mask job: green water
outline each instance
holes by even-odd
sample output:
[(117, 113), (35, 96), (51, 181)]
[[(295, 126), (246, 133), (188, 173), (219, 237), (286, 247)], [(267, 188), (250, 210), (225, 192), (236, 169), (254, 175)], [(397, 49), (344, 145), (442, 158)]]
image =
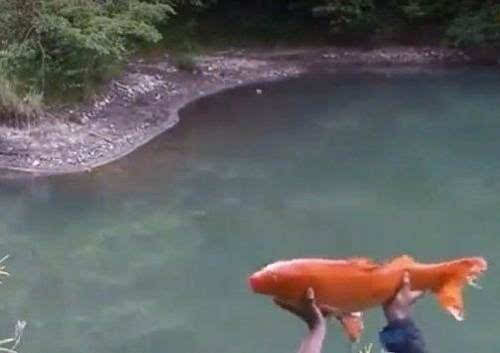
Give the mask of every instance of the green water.
[[(484, 291), (466, 290), (467, 321), (459, 323), (440, 310), (431, 296), (418, 304), (415, 315), (433, 352), (496, 353), (499, 348), (500, 284), (497, 263), (500, 258), (500, 72), (477, 70), (433, 72), (411, 72), (345, 73), (311, 76), (285, 82), (246, 87), (203, 99), (183, 110), (181, 124), (127, 158), (89, 174), (33, 179), (5, 180), (0, 183), (0, 252), (12, 254), (7, 267), (13, 274), (0, 289), (0, 337), (7, 337), (16, 319), (29, 322), (21, 351), (27, 353), (115, 352), (120, 353), (215, 353), (294, 352), (306, 327), (291, 316), (274, 308), (267, 298), (248, 293), (245, 277), (265, 263), (282, 258), (313, 256), (342, 257), (359, 255), (382, 259), (408, 252), (424, 262), (473, 255), (487, 256), (491, 269), (482, 281)], [(369, 312), (363, 342), (375, 342), (384, 321), (379, 309)], [(331, 325), (324, 353), (347, 352), (347, 345), (337, 326)]]

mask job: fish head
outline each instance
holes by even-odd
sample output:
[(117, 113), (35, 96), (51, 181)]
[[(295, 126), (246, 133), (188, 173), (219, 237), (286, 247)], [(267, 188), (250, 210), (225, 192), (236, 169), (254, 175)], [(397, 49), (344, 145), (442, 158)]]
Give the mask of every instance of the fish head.
[(279, 261), (278, 262), (268, 265), (248, 277), (248, 282), (251, 289), (256, 293), (273, 296), (286, 297), (297, 290), (294, 285), (294, 274), (291, 266), (289, 266), (289, 262)]
[(256, 272), (248, 277), (248, 282), (251, 289), (256, 293), (268, 295), (275, 295), (279, 290), (282, 281), (280, 281), (281, 277), (279, 274), (273, 271), (263, 269)]

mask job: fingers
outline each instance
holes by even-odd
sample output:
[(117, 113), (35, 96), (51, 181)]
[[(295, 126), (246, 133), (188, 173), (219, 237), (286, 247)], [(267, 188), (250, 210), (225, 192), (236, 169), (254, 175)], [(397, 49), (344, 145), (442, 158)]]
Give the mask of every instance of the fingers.
[(425, 291), (421, 290), (411, 290), (411, 286), (410, 275), (409, 271), (405, 271), (403, 275), (403, 285), (400, 291), (410, 305), (414, 303), (425, 294)]
[(315, 301), (315, 297), (314, 290), (312, 287), (309, 287), (306, 292), (305, 299), (310, 302), (314, 302)]
[(303, 299), (303, 305), (305, 310), (311, 313), (314, 313), (319, 310), (316, 304), (315, 296), (314, 291), (312, 287), (309, 287), (306, 291), (306, 292)]
[(304, 312), (298, 309), (294, 306), (286, 302), (276, 298), (273, 298), (274, 303), (283, 309), (290, 312), (295, 315), (305, 320), (306, 316)]
[(320, 305), (319, 309), (324, 317), (328, 317), (333, 315), (333, 316), (339, 320), (340, 320), (343, 314), (343, 312), (336, 308), (331, 306), (325, 305)]
[(394, 300), (401, 301), (408, 301), (411, 295), (411, 288), (410, 275), (408, 271), (405, 271), (403, 275), (402, 282), (401, 286), (395, 296)]
[(326, 307), (319, 308), (317, 304), (316, 304), (314, 291), (312, 288), (308, 288), (304, 295), (301, 303), (291, 303), (277, 298), (273, 298), (274, 303), (283, 309), (295, 315), (300, 318), (312, 329), (325, 323), (325, 317), (331, 314), (337, 316), (339, 312), (337, 309)]
[(401, 289), (400, 287), (400, 292), (402, 293), (406, 292), (410, 292), (411, 288), (411, 284), (410, 275), (409, 271), (405, 271), (403, 275)]
[(317, 305), (313, 288), (309, 287), (305, 293), (304, 302), (304, 309), (308, 318), (307, 322), (308, 321), (314, 325), (315, 324), (324, 320), (324, 314)]
[(389, 301), (383, 305), (384, 312), (386, 316), (386, 318), (390, 321), (396, 318), (405, 318), (411, 315), (412, 306), (417, 300), (423, 296), (425, 292), (421, 290), (411, 290), (410, 275), (408, 271), (405, 271), (402, 278), (402, 283), (400, 288), (394, 297)]
[(410, 300), (410, 304), (413, 304), (425, 294), (425, 291), (421, 290), (414, 290), (409, 293)]
[(403, 285), (410, 285), (410, 275), (409, 271), (405, 271), (403, 275)]
[(289, 312), (303, 320), (311, 329), (316, 325), (324, 320), (323, 315), (317, 307), (314, 302), (309, 303), (305, 303), (299, 307), (296, 306), (276, 298), (272, 299), (276, 305), (285, 310)]

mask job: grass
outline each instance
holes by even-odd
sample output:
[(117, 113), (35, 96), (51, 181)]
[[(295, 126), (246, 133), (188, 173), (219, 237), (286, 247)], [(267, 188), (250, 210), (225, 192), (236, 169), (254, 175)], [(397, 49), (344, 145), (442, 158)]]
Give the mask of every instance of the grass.
[(43, 96), (41, 93), (33, 92), (29, 92), (23, 96), (19, 95), (15, 88), (13, 83), (7, 79), (0, 77), (0, 124), (16, 128), (31, 127), (32, 124), (36, 123), (42, 114), (42, 100)]
[(371, 353), (373, 348), (373, 343), (371, 343), (367, 345), (362, 348), (359, 352), (360, 353)]
[[(0, 352), (17, 353), (17, 351), (15, 350), (20, 343), (24, 330), (26, 326), (26, 322), (19, 320), (16, 324), (14, 332), (14, 336), (10, 338), (0, 340)], [(0, 259), (0, 276), (8, 277), (11, 275), (6, 270), (6, 266), (2, 264), (11, 256), (7, 255)], [(10, 345), (10, 347), (5, 347), (6, 345)]]

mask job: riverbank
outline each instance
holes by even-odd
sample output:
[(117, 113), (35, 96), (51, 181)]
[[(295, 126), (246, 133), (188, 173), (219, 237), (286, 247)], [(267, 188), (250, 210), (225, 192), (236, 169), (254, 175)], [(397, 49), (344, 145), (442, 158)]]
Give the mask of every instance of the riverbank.
[[(187, 70), (181, 70), (170, 55), (165, 54), (153, 59), (138, 59), (131, 62), (121, 76), (108, 84), (101, 95), (86, 103), (71, 107), (49, 111), (37, 126), (22, 130), (0, 127), (0, 169), (30, 173), (34, 175), (44, 175), (90, 171), (95, 168), (121, 158), (175, 125), (179, 120), (178, 111), (188, 103), (198, 98), (221, 90), (252, 83), (293, 77), (311, 71), (334, 69), (353, 65), (373, 67), (382, 66), (417, 66), (436, 67), (471, 64), (481, 61), (460, 50), (428, 47), (389, 47), (377, 49), (313, 48), (278, 50), (229, 50), (196, 57), (194, 65)], [(257, 90), (255, 94), (266, 94)]]

